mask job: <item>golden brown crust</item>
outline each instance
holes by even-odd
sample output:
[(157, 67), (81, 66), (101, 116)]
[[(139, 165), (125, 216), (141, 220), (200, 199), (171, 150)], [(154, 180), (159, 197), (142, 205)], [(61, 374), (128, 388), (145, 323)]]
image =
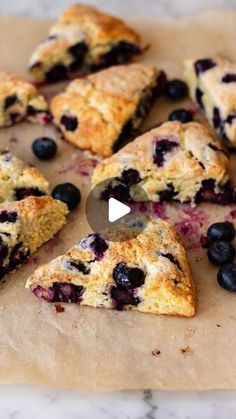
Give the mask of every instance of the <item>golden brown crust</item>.
[[(118, 263), (123, 262), (129, 267), (137, 267), (145, 273), (145, 281), (143, 285), (137, 288), (135, 294), (140, 300), (137, 306), (125, 305), (122, 309), (134, 309), (144, 312), (149, 312), (159, 314), (168, 314), (186, 316), (193, 316), (195, 312), (195, 291), (185, 250), (182, 241), (172, 225), (162, 220), (161, 219), (149, 220), (146, 228), (134, 239), (123, 241), (107, 242), (108, 247), (101, 260), (94, 259), (94, 252), (88, 247), (93, 235), (81, 241), (79, 245), (73, 247), (64, 255), (57, 258), (46, 265), (40, 266), (28, 280), (26, 286), (33, 291), (39, 286), (45, 289), (50, 289), (54, 283), (66, 283), (84, 287), (81, 304), (97, 307), (114, 308), (117, 307), (110, 295), (110, 290), (115, 284), (113, 277), (113, 270)], [(70, 261), (77, 262), (83, 262), (90, 269), (89, 273), (85, 274), (76, 269), (71, 268)]]
[[(109, 156), (113, 153), (113, 147), (120, 135), (123, 127), (127, 121), (133, 118), (135, 129), (141, 122), (142, 118), (135, 118), (134, 116), (138, 106), (144, 97), (149, 98), (152, 90), (156, 85), (159, 72), (154, 66), (142, 64), (132, 64), (124, 66), (116, 66), (89, 76), (83, 79), (78, 79), (70, 83), (65, 92), (54, 97), (51, 102), (51, 110), (54, 117), (54, 122), (61, 130), (65, 139), (83, 149), (87, 149), (104, 157)], [(77, 128), (74, 130), (69, 130), (60, 122), (63, 115), (75, 117), (77, 121)]]
[[(216, 183), (216, 188), (224, 185), (229, 180), (229, 159), (220, 147), (220, 143), (214, 139), (210, 133), (203, 125), (193, 122), (185, 124), (176, 121), (165, 123), (141, 136), (126, 146), (117, 153), (102, 162), (95, 168), (92, 179), (93, 187), (108, 178), (120, 178), (123, 171), (131, 168), (137, 170), (141, 179), (140, 184), (151, 201), (160, 201), (159, 192), (168, 190), (171, 183), (176, 193), (175, 198), (182, 202), (193, 201), (204, 180), (214, 179)], [(172, 141), (177, 144), (169, 151), (163, 154), (163, 162), (159, 166), (155, 163), (153, 155), (156, 144), (163, 139), (168, 141)], [(135, 196), (138, 201), (143, 198)]]

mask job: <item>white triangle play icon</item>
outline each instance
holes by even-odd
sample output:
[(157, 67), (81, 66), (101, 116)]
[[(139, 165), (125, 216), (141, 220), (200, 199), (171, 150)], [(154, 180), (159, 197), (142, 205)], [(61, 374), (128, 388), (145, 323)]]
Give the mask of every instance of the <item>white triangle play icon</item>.
[(114, 198), (110, 198), (108, 202), (108, 216), (109, 222), (113, 222), (121, 218), (126, 215), (131, 211), (130, 207), (122, 203)]

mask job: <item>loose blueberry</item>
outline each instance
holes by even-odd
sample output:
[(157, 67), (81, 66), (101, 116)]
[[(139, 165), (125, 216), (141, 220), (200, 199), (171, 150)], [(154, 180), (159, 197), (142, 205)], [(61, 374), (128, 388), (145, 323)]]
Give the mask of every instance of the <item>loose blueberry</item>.
[(141, 181), (141, 179), (138, 171), (134, 169), (126, 169), (128, 170), (124, 170), (121, 175), (120, 180), (124, 183), (129, 186), (136, 184)]
[(207, 232), (207, 236), (210, 242), (221, 240), (226, 241), (232, 241), (235, 237), (235, 230), (234, 226), (231, 222), (227, 221), (225, 222), (218, 222), (213, 224), (208, 228)]
[(165, 159), (165, 155), (170, 152), (171, 152), (172, 149), (178, 146), (177, 142), (168, 139), (168, 138), (164, 138), (162, 139), (154, 142), (153, 156), (153, 160), (155, 164), (159, 167), (163, 166)]
[(0, 213), (0, 223), (8, 222), (13, 223), (15, 223), (17, 220), (18, 216), (17, 212), (13, 211), (9, 212), (5, 210), (1, 212)]
[(195, 67), (196, 74), (199, 75), (199, 74), (211, 69), (212, 67), (213, 69), (216, 65), (216, 63), (211, 59), (205, 58), (207, 59), (201, 59), (196, 61), (194, 65)]
[(227, 73), (229, 74), (225, 74), (222, 78), (222, 82), (227, 83), (236, 82), (236, 74), (234, 73)]
[(40, 137), (33, 141), (32, 148), (33, 152), (36, 156), (37, 157), (42, 160), (48, 160), (55, 156), (55, 155), (57, 151), (57, 146), (56, 142), (52, 139), (48, 137)]
[(125, 305), (131, 305), (136, 306), (140, 303), (140, 299), (139, 298), (134, 296), (133, 294), (133, 290), (120, 286), (113, 286), (111, 289), (111, 297), (114, 301), (116, 305), (116, 309), (118, 310), (122, 310)]
[(53, 198), (61, 201), (67, 204), (67, 205), (70, 211), (71, 210), (75, 208), (79, 205), (81, 198), (81, 194), (79, 189), (74, 185), (70, 183), (66, 183), (58, 185), (53, 189), (52, 194)]
[(6, 97), (4, 104), (4, 110), (5, 110), (17, 102), (18, 98), (17, 99), (17, 95), (13, 94), (15, 95), (13, 95)]
[(231, 292), (236, 292), (236, 263), (228, 263), (230, 264), (226, 264), (220, 268), (217, 276), (217, 280), (220, 286), (225, 289)]
[(62, 115), (61, 120), (60, 118), (60, 123), (65, 127), (67, 131), (72, 131), (72, 132), (76, 130), (78, 126), (78, 121), (77, 117), (69, 115)]
[(44, 196), (45, 194), (45, 193), (41, 191), (37, 188), (19, 188), (15, 190), (15, 196), (16, 200), (21, 200), (26, 198), (30, 196)]
[(145, 280), (145, 276), (142, 270), (138, 268), (133, 268), (127, 267), (125, 263), (123, 262), (119, 262), (115, 267), (113, 271), (113, 278), (117, 284), (126, 287), (130, 288), (134, 288), (139, 287), (144, 284)]
[(193, 120), (193, 116), (192, 112), (182, 108), (180, 109), (174, 110), (169, 116), (169, 120), (174, 121), (179, 121), (183, 123), (187, 123), (192, 121)]
[(226, 263), (232, 263), (235, 257), (235, 250), (232, 244), (228, 242), (224, 241), (220, 240), (222, 241), (216, 241), (210, 244), (207, 253), (208, 258), (211, 263), (217, 266), (220, 266)]
[(174, 79), (172, 80), (167, 82), (166, 87), (166, 96), (171, 100), (180, 100), (186, 97), (188, 93), (188, 89), (187, 84), (183, 81), (179, 79)]

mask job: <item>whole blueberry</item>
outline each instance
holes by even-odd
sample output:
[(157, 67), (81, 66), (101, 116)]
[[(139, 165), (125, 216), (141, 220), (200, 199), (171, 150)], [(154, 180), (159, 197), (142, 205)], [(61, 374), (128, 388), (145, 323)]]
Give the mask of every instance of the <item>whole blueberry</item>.
[(139, 287), (144, 284), (145, 280), (145, 276), (143, 271), (141, 269), (137, 268), (133, 268), (127, 267), (125, 263), (123, 262), (119, 262), (115, 267), (113, 271), (113, 278), (117, 284), (128, 288), (134, 288)]
[(192, 112), (182, 108), (175, 110), (169, 115), (169, 120), (174, 121), (179, 121), (183, 123), (187, 123), (192, 121), (193, 120), (193, 116)]
[(236, 263), (230, 263), (226, 264), (220, 268), (217, 276), (217, 280), (220, 286), (225, 289), (232, 292), (236, 292)]
[(70, 183), (65, 183), (63, 184), (58, 185), (53, 189), (52, 193), (52, 197), (55, 199), (60, 200), (65, 203), (66, 203), (70, 211), (71, 210), (75, 208), (79, 205), (81, 198), (81, 194), (79, 189), (74, 185)]
[(167, 82), (166, 86), (166, 90), (165, 92), (168, 99), (173, 100), (180, 100), (186, 97), (188, 93), (188, 89), (187, 84), (183, 81), (179, 79), (174, 79), (172, 80)]
[(214, 223), (208, 228), (207, 232), (207, 236), (210, 242), (221, 240), (226, 241), (231, 241), (234, 239), (235, 235), (235, 230), (234, 226), (231, 222), (227, 221), (225, 222), (220, 222)]
[(34, 154), (40, 159), (44, 160), (48, 160), (52, 158), (56, 154), (57, 150), (57, 146), (56, 142), (52, 139), (48, 137), (40, 137), (33, 141), (32, 148)]
[(235, 257), (235, 249), (232, 244), (226, 241), (220, 240), (222, 241), (216, 241), (210, 244), (207, 253), (208, 258), (211, 263), (217, 266), (220, 266), (224, 264), (233, 262), (233, 261)]

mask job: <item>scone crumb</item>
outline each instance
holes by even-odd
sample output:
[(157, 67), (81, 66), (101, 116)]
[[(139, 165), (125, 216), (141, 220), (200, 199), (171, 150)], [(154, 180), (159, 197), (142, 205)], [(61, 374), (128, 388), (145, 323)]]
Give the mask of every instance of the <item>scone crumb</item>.
[(158, 349), (156, 348), (151, 352), (153, 356), (158, 357), (161, 355), (161, 351)]
[(216, 328), (217, 326), (218, 328), (222, 326), (220, 324), (216, 324)]
[(55, 309), (56, 313), (60, 313), (65, 312), (65, 308), (59, 304), (55, 304)]
[(184, 347), (180, 348), (180, 351), (182, 355), (186, 357), (191, 355), (193, 352), (193, 350), (188, 346), (186, 347)]

